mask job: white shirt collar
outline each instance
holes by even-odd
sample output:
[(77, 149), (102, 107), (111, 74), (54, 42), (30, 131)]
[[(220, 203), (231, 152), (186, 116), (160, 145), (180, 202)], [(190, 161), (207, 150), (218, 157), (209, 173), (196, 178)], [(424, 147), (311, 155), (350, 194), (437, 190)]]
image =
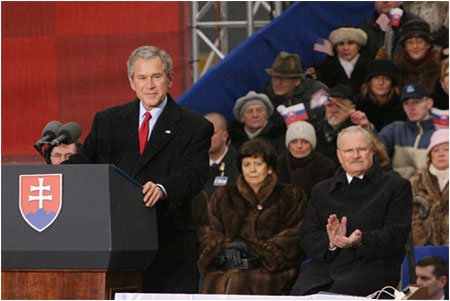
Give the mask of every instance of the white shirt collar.
[(351, 78), (351, 75), (358, 60), (360, 56), (359, 52), (351, 61), (348, 61), (338, 56), (339, 61), (345, 72), (348, 78)]
[(221, 157), (218, 159), (214, 161), (210, 159), (209, 160), (210, 165), (211, 167), (214, 163), (218, 165), (219, 165), (227, 153), (228, 151), (228, 145), (227, 145), (225, 150)]
[[(346, 175), (348, 183), (349, 184), (350, 184), (354, 177), (350, 176), (346, 171)], [(362, 180), (364, 176), (363, 174), (362, 176), (358, 177), (358, 178)]]
[[(156, 123), (156, 122), (167, 104), (168, 99), (166, 94), (166, 96), (162, 103), (155, 107), (150, 110), (152, 118), (150, 119), (150, 123), (152, 124)], [(139, 108), (139, 124), (140, 126), (145, 117), (145, 113), (148, 111), (144, 108), (142, 101), (140, 101)]]

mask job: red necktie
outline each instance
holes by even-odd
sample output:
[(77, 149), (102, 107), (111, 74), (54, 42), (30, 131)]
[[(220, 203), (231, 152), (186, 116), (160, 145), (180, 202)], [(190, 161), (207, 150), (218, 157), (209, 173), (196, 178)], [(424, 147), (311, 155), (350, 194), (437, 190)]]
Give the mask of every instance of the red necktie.
[(151, 117), (151, 116), (150, 112), (147, 112), (146, 111), (144, 120), (139, 130), (139, 138), (140, 154), (142, 155), (146, 145), (149, 132), (149, 120)]

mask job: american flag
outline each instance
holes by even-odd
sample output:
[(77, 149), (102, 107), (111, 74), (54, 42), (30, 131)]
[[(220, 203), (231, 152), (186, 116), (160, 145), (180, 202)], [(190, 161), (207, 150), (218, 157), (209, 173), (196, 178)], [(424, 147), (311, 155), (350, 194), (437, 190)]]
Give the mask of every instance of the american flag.
[(448, 129), (449, 127), (449, 111), (447, 110), (441, 110), (436, 108), (432, 108), (431, 111), (431, 113), (435, 126), (437, 129), (441, 128)]
[(334, 56), (333, 48), (331, 43), (329, 40), (322, 38), (316, 38), (316, 41), (313, 48), (314, 51), (325, 53), (331, 56)]
[(382, 13), (377, 19), (376, 22), (376, 24), (378, 24), (380, 28), (383, 32), (388, 32), (389, 30), (390, 19), (386, 15)]

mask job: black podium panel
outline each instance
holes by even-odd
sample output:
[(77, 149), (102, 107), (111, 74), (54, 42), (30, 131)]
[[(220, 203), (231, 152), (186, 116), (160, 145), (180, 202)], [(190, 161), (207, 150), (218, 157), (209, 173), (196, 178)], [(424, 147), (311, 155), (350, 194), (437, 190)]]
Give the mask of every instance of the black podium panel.
[[(148, 265), (158, 249), (158, 241), (155, 209), (145, 207), (140, 186), (112, 165), (100, 164), (96, 165), (61, 165), (55, 166), (41, 165), (2, 165), (1, 217), (2, 269), (107, 269), (130, 270), (143, 269)], [(32, 227), (22, 214), (20, 207), (20, 175), (47, 175), (50, 174), (62, 174), (62, 205), (58, 215), (52, 224), (40, 232)]]

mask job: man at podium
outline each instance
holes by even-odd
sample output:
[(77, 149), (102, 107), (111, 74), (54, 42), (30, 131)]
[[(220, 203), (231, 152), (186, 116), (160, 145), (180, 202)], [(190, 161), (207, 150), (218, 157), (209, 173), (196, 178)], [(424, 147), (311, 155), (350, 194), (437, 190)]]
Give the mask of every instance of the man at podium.
[(143, 46), (134, 50), (127, 62), (128, 76), (131, 87), (136, 93), (137, 99), (131, 102), (104, 110), (95, 115), (91, 130), (79, 152), (63, 163), (95, 163), (114, 164), (143, 185), (143, 208), (156, 206), (159, 251), (144, 275), (144, 292), (167, 293), (197, 293), (196, 246), (196, 239), (192, 224), (190, 201), (203, 187), (208, 177), (209, 167), (208, 151), (214, 126), (200, 115), (178, 105), (168, 93), (173, 81), (172, 60), (166, 51), (153, 46)]

